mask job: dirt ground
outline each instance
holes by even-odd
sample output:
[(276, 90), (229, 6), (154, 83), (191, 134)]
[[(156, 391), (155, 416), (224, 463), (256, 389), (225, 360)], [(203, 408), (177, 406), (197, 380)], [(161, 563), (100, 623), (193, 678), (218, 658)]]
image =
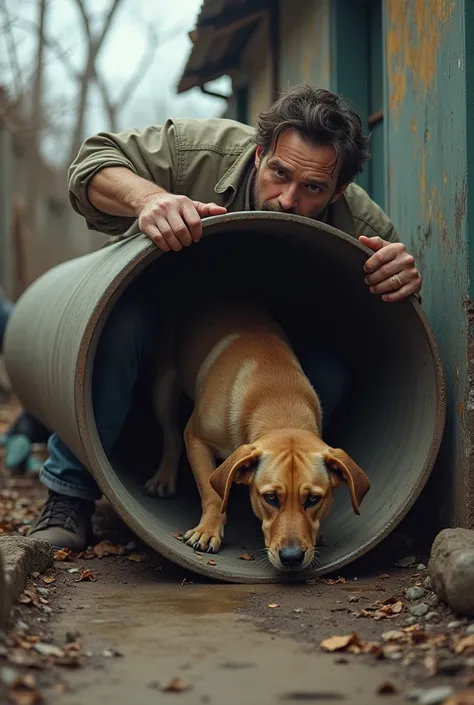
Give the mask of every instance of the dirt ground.
[[(95, 520), (97, 544), (78, 558), (59, 551), (54, 567), (43, 575), (34, 575), (14, 610), (13, 627), (0, 641), (0, 680), (14, 705), (49, 703), (61, 705), (153, 703), (241, 703), (258, 704), (305, 701), (321, 702), (344, 701), (364, 705), (388, 701), (397, 705), (421, 694), (415, 690), (431, 691), (433, 703), (445, 701), (449, 691), (437, 689), (446, 686), (459, 693), (448, 705), (474, 704), (474, 627), (438, 602), (435, 595), (426, 588), (426, 557), (416, 555), (403, 562), (409, 567), (396, 567), (388, 544), (363, 561), (348, 567), (343, 573), (298, 585), (250, 586), (215, 583), (185, 572), (150, 551), (119, 521), (105, 501), (100, 503)], [(12, 478), (0, 468), (0, 533), (25, 533), (39, 511), (45, 492), (36, 478)], [(0, 433), (17, 409), (15, 405), (0, 407)], [(423, 592), (419, 599), (408, 600), (405, 589), (416, 586)], [(427, 614), (415, 617), (411, 611), (422, 604), (428, 606)]]

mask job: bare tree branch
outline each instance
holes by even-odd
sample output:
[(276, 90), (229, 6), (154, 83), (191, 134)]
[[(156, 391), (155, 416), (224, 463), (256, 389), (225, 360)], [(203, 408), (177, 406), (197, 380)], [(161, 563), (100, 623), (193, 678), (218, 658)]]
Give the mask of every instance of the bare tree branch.
[(13, 25), (7, 5), (6, 0), (1, 0), (1, 9), (2, 15), (5, 21), (4, 23), (8, 56), (10, 66), (13, 76), (15, 92), (15, 97), (17, 98), (23, 94), (23, 83), (21, 70), (18, 58), (16, 43), (13, 34)]
[(39, 9), (39, 15), (37, 37), (36, 62), (33, 85), (31, 111), (31, 118), (42, 124), (43, 120), (43, 87), (44, 65), (44, 50), (45, 46), (44, 39), (44, 32), (46, 16), (46, 0), (40, 0)]
[[(113, 18), (120, 5), (123, 0), (113, 0), (113, 1), (102, 25), (102, 29), (96, 37), (92, 37), (89, 30), (88, 53), (86, 64), (81, 77), (81, 84), (77, 107), (77, 116), (69, 153), (69, 164), (73, 161), (78, 151), (82, 141), (85, 114), (87, 102), (87, 96), (90, 83), (95, 75), (95, 61), (109, 31), (112, 25)], [(82, 0), (75, 0), (83, 18), (85, 15), (85, 9)]]

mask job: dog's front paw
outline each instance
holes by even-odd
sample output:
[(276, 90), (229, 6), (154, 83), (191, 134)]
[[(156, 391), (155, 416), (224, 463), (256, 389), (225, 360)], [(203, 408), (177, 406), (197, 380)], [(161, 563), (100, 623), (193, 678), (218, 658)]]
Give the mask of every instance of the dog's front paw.
[(163, 498), (175, 496), (176, 492), (176, 482), (174, 473), (164, 472), (159, 469), (152, 478), (147, 481), (144, 487), (144, 491), (146, 495)]
[(207, 517), (203, 516), (198, 526), (186, 532), (183, 537), (186, 544), (192, 546), (194, 550), (212, 553), (217, 553), (221, 545), (224, 533), (225, 515), (220, 514)]

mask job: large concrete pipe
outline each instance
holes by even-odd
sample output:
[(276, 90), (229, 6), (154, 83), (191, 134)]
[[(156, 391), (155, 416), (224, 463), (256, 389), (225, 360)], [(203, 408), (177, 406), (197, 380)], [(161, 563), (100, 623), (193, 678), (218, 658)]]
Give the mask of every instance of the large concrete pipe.
[(321, 566), (313, 572), (318, 576), (346, 565), (379, 543), (403, 518), (420, 493), (434, 464), (444, 427), (445, 401), (443, 374), (437, 345), (422, 308), (415, 298), (391, 305), (370, 294), (363, 280), (363, 265), (370, 252), (353, 238), (326, 225), (297, 216), (258, 212), (231, 214), (205, 219), (203, 240), (190, 248), (163, 256), (146, 237), (140, 235), (55, 267), (36, 281), (19, 300), (6, 333), (6, 357), (9, 376), (23, 404), (44, 423), (57, 432), (89, 469), (115, 510), (137, 535), (168, 559), (204, 575), (235, 582), (276, 582), (284, 578), (263, 562), (239, 560), (240, 553), (252, 554), (263, 546), (260, 525), (251, 512), (247, 489), (238, 485), (231, 495), (225, 541), (213, 564), (174, 537), (197, 523), (200, 507), (190, 471), (184, 463), (180, 491), (175, 499), (161, 500), (146, 496), (142, 486), (159, 461), (159, 437), (150, 420), (149, 379), (138, 385), (134, 403), (113, 456), (106, 457), (95, 425), (91, 391), (91, 380), (97, 346), (106, 319), (129, 285), (139, 286), (145, 272), (155, 268), (157, 314), (174, 295), (193, 297), (196, 287), (209, 287), (218, 298), (228, 285), (261, 293), (306, 346), (323, 346), (347, 365), (352, 379), (350, 392), (327, 432), (331, 443), (345, 449), (369, 475), (372, 485), (357, 517), (352, 511), (348, 493), (338, 489), (332, 511), (321, 529), (326, 543), (321, 550)]

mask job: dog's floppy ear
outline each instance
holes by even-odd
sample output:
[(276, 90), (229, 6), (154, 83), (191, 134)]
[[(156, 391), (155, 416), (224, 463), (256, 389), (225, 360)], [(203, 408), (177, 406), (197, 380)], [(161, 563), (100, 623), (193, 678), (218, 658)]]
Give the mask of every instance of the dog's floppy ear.
[(249, 484), (254, 468), (249, 466), (253, 465), (260, 459), (261, 451), (254, 444), (247, 444), (239, 447), (212, 473), (210, 480), (212, 486), (222, 499), (221, 513), (225, 513), (231, 487), (233, 482), (240, 484)]
[(323, 455), (326, 466), (329, 470), (331, 483), (334, 488), (346, 482), (349, 488), (353, 510), (356, 514), (360, 514), (359, 506), (370, 488), (370, 481), (363, 471), (344, 450), (338, 449), (328, 448)]

